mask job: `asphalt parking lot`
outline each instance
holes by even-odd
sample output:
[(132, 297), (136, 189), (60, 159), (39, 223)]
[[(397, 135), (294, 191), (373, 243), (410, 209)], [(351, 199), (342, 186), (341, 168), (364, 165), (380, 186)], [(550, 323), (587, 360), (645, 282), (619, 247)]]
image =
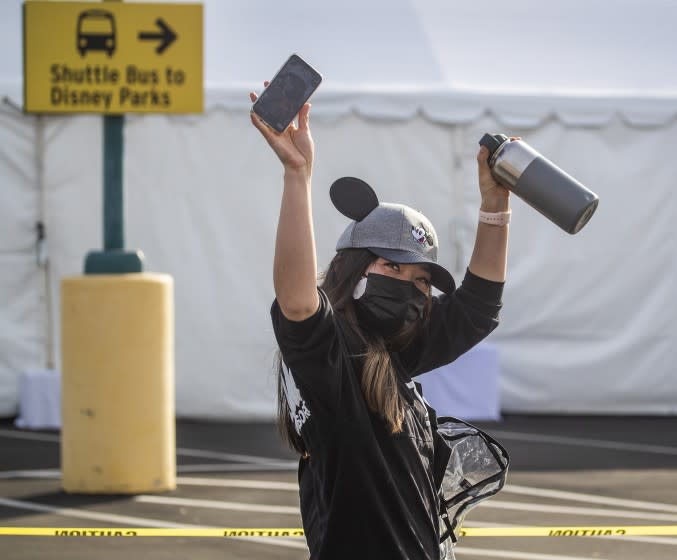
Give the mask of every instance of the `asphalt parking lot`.
[[(181, 421), (177, 422), (177, 455), (178, 487), (174, 492), (129, 496), (94, 496), (65, 494), (60, 487), (58, 432), (18, 431), (10, 420), (0, 421), (0, 527), (120, 528), (125, 527), (301, 527), (294, 457), (280, 442), (271, 424), (234, 424)], [(474, 509), (466, 519), (465, 527), (677, 525), (677, 417), (602, 417), (506, 416), (501, 422), (475, 423), (500, 440), (512, 455), (507, 487), (497, 496)], [(29, 559), (109, 560), (114, 558), (175, 559), (243, 559), (273, 558), (295, 560), (309, 557), (303, 538), (243, 538), (149, 537), (144, 538), (0, 536), (1, 557), (8, 560)], [(458, 560), (497, 558), (523, 560), (581, 560), (586, 559), (641, 560), (676, 559), (677, 538), (662, 536), (612, 537), (464, 537), (455, 550)]]

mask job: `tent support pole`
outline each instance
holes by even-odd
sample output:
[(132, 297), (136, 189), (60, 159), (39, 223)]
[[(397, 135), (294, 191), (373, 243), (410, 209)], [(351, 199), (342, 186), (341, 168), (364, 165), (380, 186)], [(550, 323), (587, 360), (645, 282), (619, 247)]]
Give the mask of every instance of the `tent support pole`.
[(452, 222), (453, 241), (455, 248), (454, 276), (462, 279), (467, 265), (465, 252), (466, 242), (467, 234), (466, 236), (464, 205), (464, 194), (465, 190), (464, 179), (464, 141), (466, 136), (464, 124), (454, 124), (451, 131), (452, 137), (452, 168), (451, 172), (452, 184), (452, 198), (453, 202), (452, 211)]
[(45, 155), (45, 117), (39, 113), (35, 119), (35, 159), (36, 181), (39, 194), (39, 213), (36, 225), (37, 242), (36, 249), (36, 258), (38, 267), (43, 268), (46, 320), (46, 328), (45, 332), (46, 342), (46, 347), (45, 351), (46, 361), (45, 365), (48, 370), (53, 370), (55, 366), (54, 345), (54, 337), (51, 281), (50, 274), (50, 258), (48, 250), (46, 218), (46, 190), (44, 169)]

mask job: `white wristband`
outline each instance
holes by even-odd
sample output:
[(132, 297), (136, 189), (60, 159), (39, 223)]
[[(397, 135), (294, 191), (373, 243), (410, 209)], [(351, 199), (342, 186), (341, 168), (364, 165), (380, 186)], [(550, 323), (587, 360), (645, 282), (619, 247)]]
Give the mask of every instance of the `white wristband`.
[(491, 213), (480, 210), (479, 213), (479, 222), (500, 227), (505, 226), (510, 223), (511, 210), (503, 212)]

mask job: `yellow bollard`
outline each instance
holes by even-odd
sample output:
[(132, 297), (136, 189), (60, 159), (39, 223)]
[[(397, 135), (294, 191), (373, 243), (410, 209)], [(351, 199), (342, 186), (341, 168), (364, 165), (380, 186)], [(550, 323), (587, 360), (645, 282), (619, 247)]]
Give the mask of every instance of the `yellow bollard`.
[(132, 493), (165, 491), (176, 488), (174, 381), (174, 337), (173, 280), (167, 274), (132, 274), (90, 275), (65, 278), (61, 285), (62, 406), (61, 460), (63, 490), (74, 493)]

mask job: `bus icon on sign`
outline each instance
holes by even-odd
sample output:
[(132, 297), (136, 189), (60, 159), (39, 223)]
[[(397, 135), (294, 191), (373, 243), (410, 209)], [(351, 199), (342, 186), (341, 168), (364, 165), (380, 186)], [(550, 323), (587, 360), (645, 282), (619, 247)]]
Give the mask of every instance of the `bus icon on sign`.
[(77, 22), (77, 32), (76, 47), (82, 58), (90, 51), (103, 51), (107, 53), (108, 57), (112, 56), (116, 47), (116, 36), (115, 21), (112, 13), (104, 10), (93, 9), (84, 11), (79, 14)]

